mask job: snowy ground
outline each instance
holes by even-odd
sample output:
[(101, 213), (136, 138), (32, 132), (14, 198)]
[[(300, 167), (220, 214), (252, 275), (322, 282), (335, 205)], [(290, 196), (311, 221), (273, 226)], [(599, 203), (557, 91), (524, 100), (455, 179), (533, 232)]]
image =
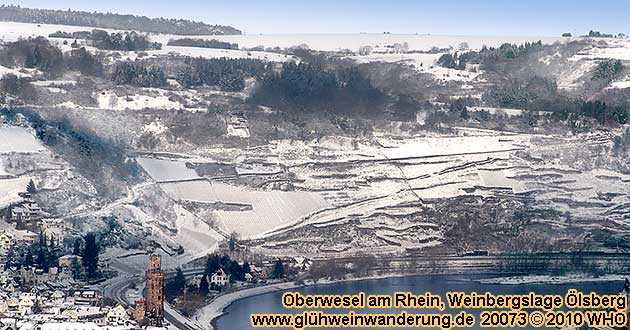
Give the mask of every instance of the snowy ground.
[(605, 42), (607, 46), (595, 47), (591, 47), (587, 50), (576, 55), (571, 60), (578, 60), (583, 59), (588, 60), (608, 58), (613, 59), (626, 60), (630, 60), (630, 40), (626, 39), (602, 38), (596, 39), (600, 42)]
[(499, 37), (477, 36), (455, 36), (411, 34), (374, 34), (359, 33), (355, 34), (300, 34), (266, 35), (207, 36), (204, 38), (213, 38), (234, 43), (238, 43), (240, 47), (255, 47), (261, 45), (265, 47), (273, 47), (277, 46), (284, 48), (305, 44), (311, 49), (317, 50), (334, 51), (346, 49), (357, 51), (362, 46), (370, 46), (377, 50), (386, 50), (388, 46), (398, 43), (402, 44), (406, 42), (409, 50), (428, 51), (433, 47), (446, 48), (450, 46), (457, 48), (460, 43), (467, 42), (470, 48), (478, 49), (485, 45), (490, 46), (498, 46), (503, 43), (507, 42), (519, 44), (541, 40), (545, 43), (553, 43), (557, 41), (566, 41), (570, 38), (531, 36), (505, 36)]
[[(391, 46), (396, 43), (402, 44), (407, 43), (409, 50), (428, 51), (433, 47), (444, 48), (451, 46), (455, 48), (463, 42), (467, 42), (470, 48), (477, 49), (485, 45), (490, 46), (498, 46), (503, 43), (507, 42), (519, 44), (541, 40), (545, 43), (561, 42), (571, 40), (571, 38), (536, 36), (455, 36), (416, 34), (375, 34), (358, 33), (354, 34), (305, 34), (245, 35), (187, 36), (191, 38), (216, 39), (239, 44), (239, 47), (253, 48), (258, 46), (287, 48), (304, 44), (308, 45), (310, 49), (318, 50), (333, 51), (348, 49), (356, 51), (362, 46), (372, 46), (376, 50), (388, 50), (387, 46)], [(21, 37), (38, 36), (46, 36), (57, 31), (73, 32), (82, 31), (91, 31), (94, 27), (8, 22), (0, 22), (0, 38), (5, 41), (14, 41)], [(169, 34), (149, 34), (152, 40), (166, 45), (169, 40), (183, 37)], [(120, 30), (102, 28), (109, 32), (119, 32)], [(64, 39), (56, 39), (60, 41)]]
[(185, 161), (153, 158), (148, 158), (140, 157), (136, 159), (146, 172), (147, 171), (152, 178), (157, 181), (174, 181), (196, 179), (200, 178), (194, 169), (187, 167)]
[[(193, 57), (214, 58), (250, 59), (256, 59), (273, 62), (285, 62), (295, 59), (291, 56), (282, 54), (260, 51), (231, 50), (196, 47), (172, 46), (163, 45), (161, 50), (150, 50), (145, 52), (150, 56), (154, 56), (174, 54)], [(122, 58), (133, 60), (137, 58), (138, 52), (121, 52)]]
[(199, 258), (209, 254), (217, 249), (217, 244), (224, 239), (224, 237), (199, 218), (180, 206), (175, 206), (175, 211), (177, 215), (176, 226), (178, 230), (177, 234), (173, 239), (184, 247), (187, 254), (191, 256), (191, 259)]
[(2, 66), (0, 66), (0, 77), (1, 77), (7, 74), (12, 74), (23, 78), (32, 76), (32, 73), (28, 72), (28, 70), (21, 70), (13, 69)]
[(251, 207), (251, 209), (235, 211), (229, 210), (216, 210), (215, 214), (221, 228), (228, 232), (236, 231), (244, 237), (255, 237), (271, 230), (291, 224), (311, 213), (330, 206), (318, 193), (304, 192), (260, 191), (245, 189), (219, 182), (197, 181), (185, 182), (162, 184), (165, 191), (178, 200), (193, 201), (207, 203), (223, 203)]
[(32, 153), (44, 150), (44, 148), (31, 132), (21, 127), (14, 127), (0, 126), (0, 153)]
[(443, 55), (442, 53), (433, 54), (419, 53), (372, 53), (368, 55), (354, 56), (349, 57), (359, 63), (381, 62), (390, 63), (404, 63), (413, 65), (417, 68), (423, 67), (428, 68), (434, 66), (439, 57)]
[(150, 109), (173, 110), (183, 109), (183, 105), (177, 102), (171, 101), (168, 96), (162, 95), (157, 95), (153, 96), (136, 94), (132, 95), (119, 96), (110, 91), (102, 91), (94, 95), (100, 109), (119, 110), (138, 110), (150, 108)]
[(14, 203), (19, 202), (21, 198), (18, 193), (24, 192), (29, 181), (31, 177), (20, 177), (20, 178), (0, 180), (0, 209), (4, 208)]

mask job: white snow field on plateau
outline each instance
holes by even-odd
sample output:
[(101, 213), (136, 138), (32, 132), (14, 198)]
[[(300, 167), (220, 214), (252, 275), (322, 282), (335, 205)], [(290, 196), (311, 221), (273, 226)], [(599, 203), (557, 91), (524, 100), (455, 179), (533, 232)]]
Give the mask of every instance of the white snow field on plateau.
[(220, 182), (195, 181), (191, 182), (170, 183), (162, 185), (166, 192), (177, 199), (196, 202), (234, 204), (244, 206), (251, 206), (251, 210), (240, 210), (236, 211), (216, 210), (215, 214), (222, 228), (229, 232), (237, 232), (245, 237), (255, 237), (277, 228), (289, 225), (299, 220), (303, 217), (317, 210), (330, 206), (318, 193), (293, 191), (289, 192), (277, 191), (258, 191), (236, 187)]

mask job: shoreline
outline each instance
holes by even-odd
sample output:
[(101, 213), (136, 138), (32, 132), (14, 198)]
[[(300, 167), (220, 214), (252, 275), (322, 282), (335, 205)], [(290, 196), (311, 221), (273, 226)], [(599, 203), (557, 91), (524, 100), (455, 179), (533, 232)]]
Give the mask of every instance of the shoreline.
[[(222, 316), (226, 314), (225, 310), (238, 301), (252, 297), (273, 292), (281, 291), (311, 286), (336, 284), (340, 283), (365, 281), (392, 278), (413, 277), (443, 275), (463, 275), (463, 272), (451, 272), (453, 273), (435, 274), (387, 274), (364, 277), (356, 277), (337, 280), (321, 280), (316, 283), (308, 282), (310, 283), (297, 284), (294, 282), (286, 282), (276, 283), (234, 291), (220, 296), (207, 305), (199, 309), (194, 315), (195, 319), (194, 322), (208, 330), (217, 330), (216, 321)], [(480, 273), (474, 275), (496, 275), (496, 277), (484, 279), (470, 280), (478, 283), (504, 285), (535, 284), (546, 284), (553, 285), (574, 283), (578, 281), (600, 282), (621, 281), (626, 278), (630, 278), (630, 275), (609, 274), (604, 276), (596, 277), (585, 275), (567, 275), (563, 276), (541, 275), (515, 275), (511, 276), (506, 274), (492, 273)]]

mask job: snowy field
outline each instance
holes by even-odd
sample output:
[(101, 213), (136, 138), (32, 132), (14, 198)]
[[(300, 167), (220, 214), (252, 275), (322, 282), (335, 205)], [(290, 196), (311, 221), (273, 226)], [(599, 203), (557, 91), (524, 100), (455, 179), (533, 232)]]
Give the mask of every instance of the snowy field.
[(98, 104), (99, 108), (111, 110), (139, 110), (148, 108), (153, 109), (169, 110), (173, 109), (176, 110), (183, 109), (183, 105), (177, 102), (171, 101), (167, 96), (163, 95), (150, 96), (146, 95), (137, 95), (139, 94), (124, 96), (118, 96), (114, 93), (110, 91), (103, 91), (99, 93), (95, 93), (95, 98)]
[[(32, 74), (28, 73), (29, 69), (24, 69), (20, 70), (8, 68), (0, 65), (0, 78), (5, 75), (8, 74), (12, 74), (23, 78), (28, 77), (32, 76), (30, 75)], [(30, 69), (30, 71), (35, 71), (32, 69)]]
[[(235, 50), (219, 49), (196, 47), (172, 46), (168, 46), (164, 44), (161, 50), (152, 50), (145, 52), (151, 56), (158, 55), (167, 55), (173, 53), (181, 55), (193, 57), (214, 58), (250, 59), (256, 59), (274, 62), (283, 62), (294, 59), (293, 57), (287, 55), (261, 51), (253, 51)], [(131, 59), (135, 59), (135, 53), (129, 53)]]
[(575, 61), (582, 59), (590, 60), (606, 58), (613, 59), (626, 60), (630, 60), (630, 40), (625, 39), (603, 38), (599, 38), (596, 40), (605, 42), (608, 45), (605, 47), (592, 47), (586, 51), (585, 51), (573, 56), (571, 59)]
[(20, 178), (0, 180), (0, 208), (4, 208), (13, 203), (18, 202), (21, 198), (18, 193), (24, 192), (29, 181), (31, 177), (20, 177)]
[[(371, 46), (376, 50), (387, 50), (386, 46), (390, 46), (396, 43), (402, 44), (406, 42), (409, 50), (426, 51), (433, 47), (444, 48), (451, 46), (455, 48), (463, 42), (467, 42), (470, 48), (477, 49), (485, 45), (490, 46), (497, 46), (506, 42), (521, 44), (540, 40), (544, 43), (550, 43), (572, 40), (571, 38), (535, 36), (456, 36), (413, 34), (373, 34), (358, 33), (354, 34), (301, 34), (235, 35), (185, 36), (190, 38), (215, 39), (236, 43), (242, 48), (252, 48), (257, 46), (286, 48), (303, 44), (309, 45), (309, 49), (329, 51), (348, 49), (356, 51), (362, 46)], [(21, 37), (47, 36), (57, 31), (71, 32), (84, 31), (91, 31), (93, 27), (72, 26), (62, 25), (7, 22), (0, 22), (0, 38), (5, 41), (14, 41)], [(150, 34), (151, 40), (165, 44), (171, 39), (182, 38), (182, 36), (167, 34)], [(119, 32), (120, 30), (102, 28), (109, 32)]]
[(182, 207), (178, 205), (174, 207), (177, 215), (176, 227), (177, 229), (177, 234), (174, 240), (183, 246), (186, 253), (188, 255), (193, 259), (202, 257), (217, 249), (218, 242), (224, 239), (224, 238), (207, 224)]
[[(152, 41), (160, 42), (164, 45), (161, 50), (146, 51), (150, 55), (165, 55), (171, 53), (175, 53), (186, 56), (210, 58), (243, 58), (258, 59), (276, 62), (283, 62), (291, 59), (291, 57), (286, 55), (260, 51), (252, 51), (216, 49), (193, 47), (167, 46), (168, 40), (173, 39), (181, 38), (190, 36), (182, 36), (163, 34), (149, 34)], [(43, 36), (48, 38), (49, 34), (59, 31), (67, 32), (92, 31), (93, 27), (27, 23), (9, 22), (0, 22), (0, 39), (7, 42), (16, 40), (20, 38)], [(137, 56), (137, 52), (118, 52), (126, 59), (136, 60)], [(54, 42), (59, 44), (71, 39), (57, 38), (49, 38)], [(102, 28), (97, 28), (110, 32), (120, 32), (125, 30), (121, 30)], [(65, 52), (71, 49), (68, 45), (61, 47)], [(215, 39), (216, 36), (204, 36), (203, 38)], [(4, 73), (1, 67), (0, 69), (0, 74)], [(87, 48), (93, 50), (93, 48), (89, 47)]]
[(442, 53), (433, 54), (417, 53), (411, 53), (407, 54), (403, 53), (372, 53), (368, 55), (351, 56), (350, 58), (354, 60), (358, 63), (383, 62), (388, 63), (393, 63), (400, 62), (405, 63), (419, 67), (425, 67), (427, 68), (433, 66), (442, 54)]
[(465, 137), (445, 137), (439, 138), (433, 137), (413, 139), (407, 139), (403, 141), (385, 140), (378, 141), (386, 147), (381, 151), (388, 159), (423, 158), (441, 156), (445, 156), (467, 154), (479, 154), (502, 153), (523, 148), (514, 145), (512, 141), (509, 141), (497, 136), (467, 136)]
[(195, 179), (199, 178), (195, 170), (187, 167), (185, 162), (181, 161), (167, 160), (163, 159), (149, 158), (140, 157), (136, 159), (143, 169), (148, 172), (151, 177), (158, 182), (165, 181), (174, 181)]
[(218, 182), (196, 181), (192, 182), (170, 183), (161, 185), (167, 193), (176, 199), (209, 203), (216, 203), (235, 204), (243, 206), (251, 206), (251, 210), (233, 211), (218, 210), (214, 212), (226, 233), (235, 231), (246, 237), (255, 237), (268, 231), (294, 223), (312, 212), (329, 207), (329, 203), (320, 195), (316, 193), (297, 191), (286, 192), (280, 191), (258, 191), (241, 188)]
[(499, 169), (500, 170), (479, 169), (478, 172), (481, 179), (485, 187), (494, 188), (510, 188), (513, 192), (517, 193), (525, 191), (525, 188), (523, 183), (508, 177), (512, 171)]
[(44, 148), (30, 132), (21, 127), (10, 127), (2, 126), (0, 129), (0, 153), (32, 153), (44, 150)]
[(456, 49), (463, 42), (467, 42), (470, 48), (478, 49), (484, 46), (498, 46), (506, 42), (519, 44), (541, 40), (544, 43), (550, 43), (567, 41), (571, 38), (534, 36), (456, 36), (416, 34), (373, 34), (357, 33), (355, 34), (295, 34), (261, 35), (203, 36), (207, 39), (217, 39), (237, 44), (241, 47), (249, 48), (258, 46), (286, 48), (303, 44), (309, 45), (309, 49), (329, 51), (336, 51), (346, 49), (357, 51), (362, 46), (372, 46), (375, 51), (387, 49), (386, 46), (398, 43), (402, 44), (406, 42), (410, 51), (429, 51), (432, 47), (445, 48), (451, 46)]
[[(49, 34), (59, 31), (70, 32), (87, 31), (91, 31), (93, 27), (76, 26), (45, 24), (26, 23), (14, 22), (0, 22), (0, 38), (4, 41), (14, 41), (20, 38), (43, 36), (48, 37)], [(119, 30), (103, 28), (103, 30), (110, 32), (115, 32)]]

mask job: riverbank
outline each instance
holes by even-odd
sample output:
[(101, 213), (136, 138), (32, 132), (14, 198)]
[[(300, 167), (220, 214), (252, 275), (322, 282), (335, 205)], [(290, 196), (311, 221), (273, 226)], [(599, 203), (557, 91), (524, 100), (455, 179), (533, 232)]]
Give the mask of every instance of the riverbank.
[(599, 282), (622, 281), (630, 277), (629, 275), (620, 275), (614, 274), (598, 276), (597, 277), (580, 274), (574, 274), (570, 275), (561, 276), (539, 275), (533, 275), (515, 276), (501, 277), (479, 280), (476, 282), (487, 284), (515, 285), (524, 284), (566, 284), (590, 282)]
[(219, 296), (210, 303), (199, 310), (194, 316), (195, 322), (201, 325), (206, 329), (211, 330), (215, 329), (213, 321), (224, 314), (225, 309), (230, 306), (233, 302), (250, 297), (271, 292), (296, 288), (303, 286), (296, 284), (293, 282), (282, 282), (235, 291)]

